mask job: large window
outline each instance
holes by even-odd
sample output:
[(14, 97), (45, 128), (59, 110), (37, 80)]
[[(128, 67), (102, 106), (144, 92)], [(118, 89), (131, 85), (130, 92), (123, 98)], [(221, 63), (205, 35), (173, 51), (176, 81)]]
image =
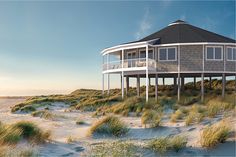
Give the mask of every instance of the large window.
[(176, 49), (177, 48), (172, 47), (170, 48), (159, 48), (159, 58), (158, 56), (159, 61), (175, 61), (177, 60)]
[[(150, 50), (148, 50), (148, 58), (153, 59), (154, 59), (154, 54), (152, 49)], [(145, 50), (141, 50), (140, 53), (140, 58), (146, 58), (146, 51)]]
[(228, 48), (227, 49), (227, 60), (230, 61), (236, 61), (236, 48), (234, 47), (230, 47)]
[(206, 59), (209, 60), (223, 60), (223, 56), (222, 47), (215, 47), (211, 46), (213, 47), (207, 47), (206, 50), (207, 50), (206, 53)]

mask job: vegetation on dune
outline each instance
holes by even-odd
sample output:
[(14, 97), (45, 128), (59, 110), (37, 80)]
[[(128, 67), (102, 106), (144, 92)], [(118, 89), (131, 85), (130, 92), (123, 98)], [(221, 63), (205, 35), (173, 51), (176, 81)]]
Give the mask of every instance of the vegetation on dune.
[[(34, 144), (42, 143), (49, 139), (50, 137), (50, 132), (48, 131), (44, 131), (41, 129), (35, 124), (31, 122), (24, 121), (20, 121), (14, 124), (8, 125), (1, 123), (0, 124), (0, 156), (8, 157), (15, 156), (24, 157), (37, 156), (37, 152), (30, 145)], [(17, 144), (22, 140), (25, 140), (31, 144), (28, 146), (20, 147), (22, 146)]]
[(138, 149), (138, 146), (129, 141), (117, 141), (113, 142), (107, 142), (99, 143), (90, 147), (92, 148), (87, 152), (86, 156), (93, 157), (134, 157), (141, 156), (141, 154)]
[(204, 129), (201, 134), (200, 141), (202, 147), (211, 148), (217, 145), (217, 144), (225, 142), (229, 136), (231, 132), (231, 128), (229, 122), (223, 120), (215, 124)]
[(38, 152), (31, 146), (17, 147), (10, 145), (4, 145), (2, 146), (1, 144), (0, 149), (0, 156), (3, 157), (34, 157), (38, 156)]
[(177, 122), (177, 120), (183, 119), (184, 113), (179, 109), (175, 111), (171, 116), (171, 122)]
[(94, 123), (90, 129), (90, 134), (94, 134), (96, 133), (100, 134), (104, 134), (116, 136), (121, 136), (126, 134), (129, 130), (124, 122), (119, 119), (118, 117), (110, 115), (110, 116), (105, 117), (98, 121)]
[(35, 111), (30, 114), (34, 117), (38, 117), (43, 118), (49, 120), (56, 120), (60, 118), (67, 118), (63, 115), (58, 114), (54, 113), (50, 112), (52, 111), (44, 110), (38, 110), (40, 111)]
[(149, 110), (145, 110), (143, 114), (142, 113), (141, 122), (144, 126), (145, 124), (145, 129), (147, 124), (148, 125), (151, 127), (155, 127), (160, 126), (161, 123), (162, 113), (155, 110), (147, 109)]
[(77, 125), (81, 125), (86, 124), (86, 122), (80, 119), (77, 119), (76, 122)]
[(173, 150), (177, 152), (182, 149), (186, 147), (187, 141), (187, 139), (185, 137), (177, 135), (178, 136), (170, 137), (160, 138), (154, 139), (148, 142), (147, 144), (147, 148), (149, 148), (161, 154), (163, 154), (167, 152), (169, 150)]
[(18, 129), (22, 131), (21, 133), (21, 137), (24, 137), (22, 138), (32, 141), (30, 142), (38, 143), (42, 143), (49, 139), (51, 135), (52, 134), (48, 131), (44, 131), (41, 129), (35, 124), (31, 122), (25, 121), (20, 121), (14, 124), (11, 125), (12, 129)]

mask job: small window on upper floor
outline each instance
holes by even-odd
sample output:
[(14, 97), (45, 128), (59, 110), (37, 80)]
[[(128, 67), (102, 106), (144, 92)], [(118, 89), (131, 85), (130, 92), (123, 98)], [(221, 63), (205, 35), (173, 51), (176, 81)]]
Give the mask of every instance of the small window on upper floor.
[(174, 47), (170, 48), (159, 48), (159, 58), (158, 56), (159, 61), (176, 61), (177, 58), (176, 55), (177, 57), (176, 52), (176, 48), (172, 48)]
[(230, 61), (236, 61), (236, 48), (234, 47), (230, 47), (228, 48), (227, 49), (227, 60)]
[(213, 47), (207, 47), (206, 56), (206, 60), (223, 60), (223, 56), (222, 47), (217, 47), (211, 46)]

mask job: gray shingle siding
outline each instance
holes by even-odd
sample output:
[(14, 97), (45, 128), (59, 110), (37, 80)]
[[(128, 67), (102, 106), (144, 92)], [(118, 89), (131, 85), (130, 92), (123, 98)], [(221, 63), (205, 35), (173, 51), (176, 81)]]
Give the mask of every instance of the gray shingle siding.
[(176, 46), (177, 56), (176, 55), (177, 59), (176, 61), (158, 61), (158, 56), (159, 58), (158, 52), (159, 54), (158, 49), (157, 47), (155, 50), (156, 54), (156, 58), (157, 64), (156, 62), (157, 68), (157, 72), (178, 72), (178, 49)]
[(180, 46), (180, 70), (181, 72), (188, 71), (202, 71), (203, 63), (203, 55), (202, 50), (203, 52), (203, 46), (201, 45), (188, 45), (184, 46)]
[[(204, 59), (205, 63), (204, 61), (204, 71), (217, 71), (215, 72), (220, 71), (224, 71), (224, 61), (225, 55), (224, 46), (222, 45), (208, 45), (206, 46), (203, 47), (205, 47), (204, 50), (205, 50)], [(207, 60), (206, 58), (206, 54), (207, 52), (206, 47), (209, 46), (222, 46), (223, 56), (223, 60), (219, 61), (215, 60)]]

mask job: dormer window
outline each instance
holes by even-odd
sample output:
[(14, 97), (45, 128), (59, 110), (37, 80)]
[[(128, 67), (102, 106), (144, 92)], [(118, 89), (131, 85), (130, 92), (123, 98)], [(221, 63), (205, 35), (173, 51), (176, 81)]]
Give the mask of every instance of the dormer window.
[(236, 48), (234, 47), (230, 47), (228, 48), (227, 49), (227, 60), (230, 61), (236, 61)]
[(223, 56), (222, 47), (220, 46), (207, 46), (206, 51), (206, 60), (223, 60)]

